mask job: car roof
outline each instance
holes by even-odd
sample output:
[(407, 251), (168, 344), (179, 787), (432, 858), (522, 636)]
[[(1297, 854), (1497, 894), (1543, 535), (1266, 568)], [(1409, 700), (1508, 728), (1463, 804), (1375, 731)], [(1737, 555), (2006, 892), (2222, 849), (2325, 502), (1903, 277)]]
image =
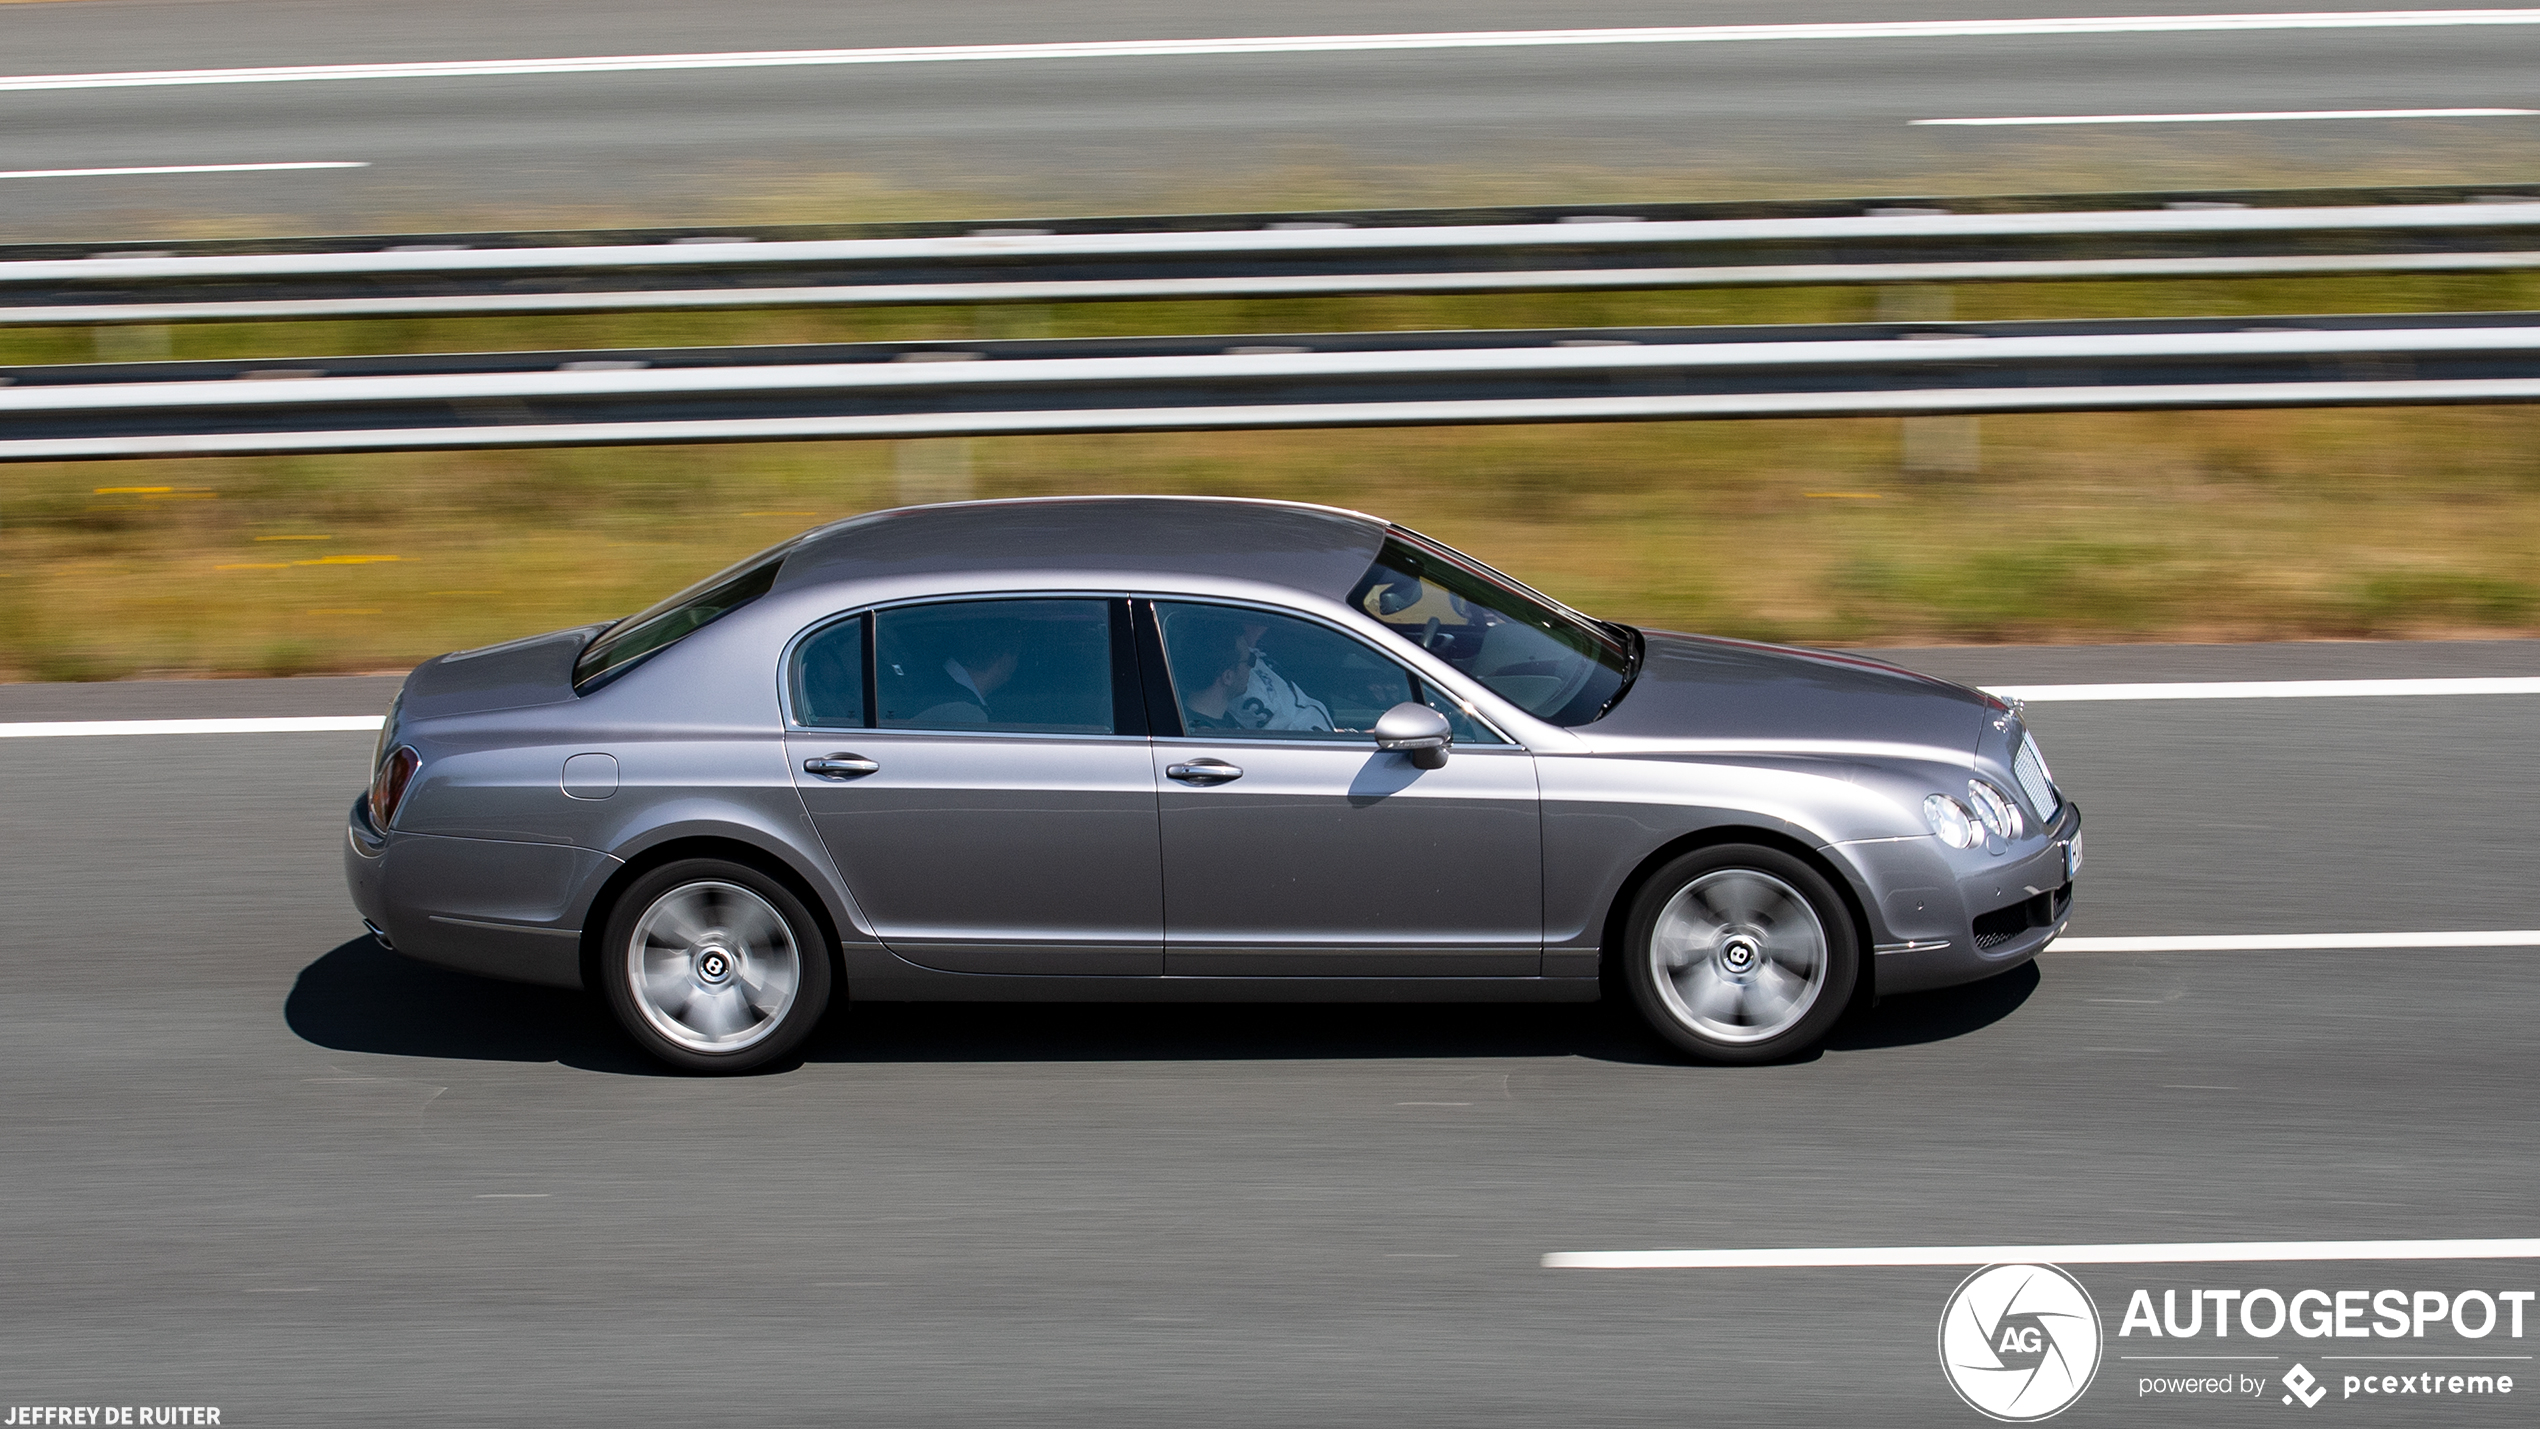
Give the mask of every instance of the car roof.
[(1212, 497), (1106, 496), (981, 501), (895, 509), (858, 517), (807, 533), (786, 557), (774, 588), (780, 591), (833, 583), (923, 575), (1019, 570), (1182, 575), (1248, 580), (1336, 597), (1345, 594), (1371, 565), (1391, 527), (1377, 518), (1345, 509), (1291, 502)]

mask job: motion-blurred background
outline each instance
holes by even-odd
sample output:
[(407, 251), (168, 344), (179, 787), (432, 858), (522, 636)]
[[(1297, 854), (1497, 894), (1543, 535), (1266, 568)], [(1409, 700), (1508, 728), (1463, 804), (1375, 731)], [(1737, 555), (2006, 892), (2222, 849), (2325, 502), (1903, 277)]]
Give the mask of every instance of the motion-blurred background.
[[(25, 87), (22, 78), (250, 67), (1197, 37), (2092, 15), (2085, 3), (1438, 3), (1156, 4), (1127, 0), (939, 0), (939, 4), (540, 0), (41, 0), (0, 8), (0, 238), (77, 249), (213, 237), (1053, 217), (1170, 212), (2511, 182), (2531, 177), (2540, 29), (2455, 27), (1480, 47), (303, 80)], [(443, 650), (622, 613), (810, 523), (909, 501), (1080, 491), (1214, 492), (1339, 502), (1423, 528), (1597, 613), (1641, 623), (1829, 645), (2523, 635), (2539, 629), (2540, 411), (2455, 407), (1816, 420), (976, 439), (37, 463), (0, 466), (0, 680), (387, 670)], [(2540, 309), (2540, 276), (2494, 273), (514, 317), (0, 328), (0, 365), (877, 340), (1795, 322)], [(2431, 111), (2437, 116), (1951, 126), (1922, 119)], [(2213, 9), (2129, 0), (2128, 15)]]

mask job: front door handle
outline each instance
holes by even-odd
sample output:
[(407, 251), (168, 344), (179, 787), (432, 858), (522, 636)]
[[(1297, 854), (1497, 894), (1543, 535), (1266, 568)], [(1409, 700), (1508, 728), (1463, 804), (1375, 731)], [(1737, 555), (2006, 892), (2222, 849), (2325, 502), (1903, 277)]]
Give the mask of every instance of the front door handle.
[(1212, 758), (1200, 758), (1188, 762), (1168, 765), (1166, 772), (1169, 777), (1184, 782), (1205, 785), (1221, 784), (1240, 778), (1244, 772), (1241, 768), (1228, 762)]
[(842, 780), (877, 773), (880, 767), (877, 762), (852, 753), (836, 753), (825, 757), (808, 758), (804, 761), (803, 768), (808, 773), (825, 778)]

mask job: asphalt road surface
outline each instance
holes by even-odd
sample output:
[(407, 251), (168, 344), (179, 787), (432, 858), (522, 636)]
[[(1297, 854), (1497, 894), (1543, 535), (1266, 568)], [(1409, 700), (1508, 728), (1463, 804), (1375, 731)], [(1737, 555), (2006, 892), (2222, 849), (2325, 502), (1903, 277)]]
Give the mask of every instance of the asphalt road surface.
[[(342, 810), (363, 777), (365, 734), (0, 740), (0, 1147), (0, 1403), (219, 1406), (222, 1424), (1408, 1425), (1981, 1424), (1942, 1381), (1933, 1331), (1960, 1268), (1601, 1272), (1540, 1268), (1549, 1251), (2528, 1236), (2537, 1233), (2533, 950), (2048, 955), (2036, 968), (1956, 992), (1890, 1000), (1806, 1062), (1742, 1070), (1680, 1066), (1604, 1007), (852, 1007), (796, 1066), (725, 1082), (658, 1075), (577, 999), (410, 966), (361, 939), (336, 869)], [(2539, 928), (2540, 775), (2532, 696), (2038, 705), (2040, 735), (2091, 831), (2076, 934)], [(2285, 1414), (2274, 1380), (2299, 1359), (2331, 1386), (2316, 1414), (2352, 1423), (2527, 1424), (2530, 1360), (2477, 1363), (2527, 1380), (2511, 1395), (2382, 1401), (2338, 1392), (2359, 1354), (2532, 1354), (2540, 1314), (2515, 1337), (2163, 1339), (2115, 1332), (2133, 1288), (2518, 1290), (2540, 1286), (2534, 1261), (2082, 1267), (2108, 1335), (2100, 1378), (2061, 1423), (2167, 1425)], [(2540, 642), (2478, 645), (1913, 653), (1931, 669), (1995, 682), (2540, 673)], [(379, 681), (0, 688), (0, 720), (370, 711)], [(2214, 1365), (2121, 1357), (2226, 1352), (2264, 1395), (2146, 1395), (2155, 1374)]]
[[(1222, 201), (1244, 176), (1303, 166), (1359, 173), (1434, 166), (1522, 180), (1539, 199), (1618, 196), (1635, 172), (1838, 182), (1878, 190), (1917, 174), (2032, 172), (2044, 188), (2064, 160), (2147, 184), (2273, 182), (2290, 170), (2507, 179), (2540, 119), (2362, 120), (2081, 130), (1912, 128), (1918, 118), (2533, 106), (2540, 27), (2179, 33), (1077, 59), (0, 92), (0, 189), (15, 237), (126, 239), (231, 224), (388, 230), (606, 214), (629, 221), (705, 221), (739, 199), (797, 190), (817, 176), (852, 172), (913, 189), (982, 191), (1069, 211), (1166, 202), (1206, 186)], [(1198, 37), (2384, 8), (2368, 0), (2229, 6), (2206, 0), (1676, 0), (1581, 0), (1553, 8), (1507, 0), (1303, 0), (1278, 6), (1126, 0), (942, 0), (925, 6), (817, 0), (623, 0), (603, 6), (579, 0), (82, 0), (0, 6), (0, 72), (11, 76), (258, 66)], [(323, 162), (368, 164), (367, 169), (8, 178), (78, 169)]]

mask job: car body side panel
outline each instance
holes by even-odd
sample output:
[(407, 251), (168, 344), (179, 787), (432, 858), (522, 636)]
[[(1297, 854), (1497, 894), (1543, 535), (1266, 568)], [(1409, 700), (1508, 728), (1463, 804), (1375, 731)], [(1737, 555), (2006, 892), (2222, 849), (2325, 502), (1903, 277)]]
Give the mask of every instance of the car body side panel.
[[(1459, 750), (1438, 771), (1417, 770), (1406, 756), (1355, 742), (1161, 738), (1153, 745), (1163, 824), (1167, 972), (1179, 976), (1537, 976), (1542, 936), (1540, 829), (1532, 760), (1521, 749)], [(1232, 763), (1244, 772), (1232, 782), (1199, 787), (1171, 778), (1167, 769), (1203, 757)]]
[[(826, 730), (794, 733), (789, 760), (802, 802), (876, 933), (899, 957), (922, 966), (965, 973), (1156, 975), (1163, 970), (1163, 929), (1154, 784), (1144, 738), (974, 735), (897, 730)], [(843, 753), (869, 758), (881, 767), (871, 774), (833, 782), (801, 771), (803, 760)]]
[[(1838, 761), (1582, 756), (1542, 756), (1536, 761), (1544, 796), (1546, 975), (1588, 975), (1597, 961), (1609, 909), (1632, 872), (1655, 853), (1679, 839), (1723, 828), (1759, 829), (1819, 851), (1861, 829), (1893, 833), (1893, 817), (1875, 793), (1855, 782), (1852, 769)], [(1858, 884), (1857, 870), (1839, 866), (1838, 872)]]

